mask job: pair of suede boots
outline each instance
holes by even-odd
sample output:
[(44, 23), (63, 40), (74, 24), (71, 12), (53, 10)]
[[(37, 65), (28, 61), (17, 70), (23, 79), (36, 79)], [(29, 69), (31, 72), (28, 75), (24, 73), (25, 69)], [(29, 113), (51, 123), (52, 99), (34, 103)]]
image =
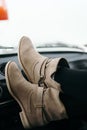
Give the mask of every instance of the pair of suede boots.
[(64, 105), (60, 99), (59, 97), (59, 93), (62, 92), (61, 86), (59, 82), (58, 84), (53, 78), (54, 73), (57, 71), (59, 66), (64, 66), (69, 67), (68, 62), (67, 63), (66, 59), (62, 58), (61, 57), (52, 59), (41, 55), (41, 54), (37, 52), (33, 45), (31, 41), (28, 37), (23, 36), (20, 40), (18, 50), (18, 58), (20, 65), (25, 73), (28, 79), (28, 80), (25, 79), (22, 74), (16, 63), (14, 62), (9, 61), (6, 65), (5, 71), (5, 75), (8, 91), (9, 89), (9, 92), (12, 96), (18, 103), (21, 108), (20, 116), (22, 124), (23, 124), (24, 128), (29, 128), (46, 125), (47, 124), (51, 121), (59, 120), (63, 119), (68, 118), (68, 117), (65, 106)]

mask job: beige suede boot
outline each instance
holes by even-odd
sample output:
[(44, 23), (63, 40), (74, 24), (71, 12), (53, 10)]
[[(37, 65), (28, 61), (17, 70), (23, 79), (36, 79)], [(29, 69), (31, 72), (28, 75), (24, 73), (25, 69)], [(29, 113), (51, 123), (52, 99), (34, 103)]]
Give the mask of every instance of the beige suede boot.
[(61, 91), (59, 87), (53, 88), (55, 87), (49, 87), (45, 89), (43, 88), (45, 87), (38, 87), (38, 85), (36, 84), (32, 84), (29, 82), (24, 78), (16, 64), (13, 62), (8, 62), (5, 69), (5, 75), (6, 79), (7, 87), (9, 91), (9, 92), (18, 103), (21, 108), (20, 116), (22, 123), (25, 129), (26, 128), (30, 128), (38, 126), (42, 126), (45, 125), (51, 121), (60, 120), (68, 117), (67, 116), (66, 110), (64, 106), (59, 97), (59, 95), (60, 91)]
[(43, 86), (43, 83), (47, 85), (48, 88), (49, 81), (50, 82), (54, 82), (51, 77), (53, 73), (57, 70), (58, 66), (62, 66), (69, 67), (68, 62), (67, 63), (66, 59), (59, 57), (61, 58), (57, 58), (51, 59), (47, 57), (43, 56), (39, 53), (36, 50), (33, 45), (31, 41), (28, 37), (23, 36), (20, 40), (19, 44), (18, 55), (19, 62), (21, 65), (30, 82), (35, 83), (39, 83), (39, 86)]

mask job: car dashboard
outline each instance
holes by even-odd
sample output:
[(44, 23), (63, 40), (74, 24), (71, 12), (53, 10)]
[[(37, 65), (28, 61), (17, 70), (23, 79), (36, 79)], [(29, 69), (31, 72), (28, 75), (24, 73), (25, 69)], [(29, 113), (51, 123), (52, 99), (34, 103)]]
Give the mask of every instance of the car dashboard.
[[(10, 54), (1, 54), (0, 57), (0, 130), (7, 130), (5, 129), (14, 130), (22, 130), (24, 129), (22, 125), (20, 120), (19, 113), (21, 110), (19, 106), (16, 101), (12, 98), (8, 91), (6, 86), (5, 75), (5, 67), (7, 62), (10, 61), (15, 61), (19, 67), (24, 77), (25, 75), (23, 71), (20, 67), (18, 60), (17, 53), (12, 53)], [(70, 68), (79, 69), (87, 69), (87, 53), (83, 52), (70, 52), (66, 51), (62, 52), (61, 51), (57, 52), (38, 52), (41, 54), (50, 58), (62, 57), (67, 59), (69, 63), (70, 67)], [(52, 122), (46, 126), (38, 128), (39, 129), (46, 129), (46, 128), (50, 129), (54, 128), (60, 130), (64, 129), (71, 130), (78, 130), (82, 127), (83, 129), (83, 126), (84, 122), (87, 126), (86, 121), (74, 119), (75, 120), (65, 120), (56, 122)]]

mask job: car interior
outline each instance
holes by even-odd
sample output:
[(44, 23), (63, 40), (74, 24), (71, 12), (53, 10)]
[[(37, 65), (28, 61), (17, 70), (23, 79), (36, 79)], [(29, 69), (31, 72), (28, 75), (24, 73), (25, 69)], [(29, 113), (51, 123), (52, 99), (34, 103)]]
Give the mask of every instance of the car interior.
[[(24, 130), (24, 128), (21, 122), (20, 115), (21, 109), (17, 102), (16, 102), (10, 94), (7, 88), (5, 76), (5, 67), (9, 60), (10, 61), (15, 61), (24, 77), (25, 78), (27, 78), (24, 72), (20, 66), (18, 59), (18, 55), (17, 50), (19, 40), (21, 36), (26, 35), (30, 37), (33, 41), (35, 48), (37, 52), (44, 56), (51, 58), (55, 58), (60, 57), (66, 58), (69, 63), (70, 68), (75, 69), (84, 70), (82, 69), (87, 69), (87, 25), (87, 14), (86, 12), (87, 4), (86, 0), (71, 0), (71, 2), (68, 0), (41, 0), (43, 1), (37, 0), (38, 1), (32, 0), (0, 0), (0, 55), (0, 130), (7, 130), (5, 129), (14, 130)], [(50, 129), (65, 130), (87, 130), (87, 119), (77, 119), (79, 118), (73, 119), (74, 118), (70, 119), (66, 119), (57, 121), (53, 121), (48, 124), (44, 126), (36, 127), (30, 129), (38, 129), (43, 130), (47, 129), (52, 130)]]
[[(0, 129), (8, 129), (6, 128), (13, 130), (20, 130), (24, 129), (22, 125), (20, 120), (19, 113), (21, 110), (19, 106), (16, 101), (12, 98), (8, 91), (6, 86), (5, 75), (5, 68), (6, 64), (9, 60), (14, 61), (18, 64), (19, 68), (20, 67), (19, 64), (18, 60), (17, 53), (12, 53), (14, 54), (4, 54), (0, 55), (0, 118)], [(43, 51), (45, 52), (38, 52), (41, 54), (50, 58), (53, 58), (62, 56), (68, 59), (70, 67), (72, 68), (81, 69), (87, 69), (87, 53), (79, 52), (47, 52)], [(45, 126), (37, 128), (39, 129), (50, 129), (54, 128), (59, 130), (67, 128), (65, 129), (70, 130), (79, 130), (85, 128), (87, 128), (86, 125), (86, 119), (83, 120), (79, 119), (73, 119), (69, 120), (65, 120), (56, 122), (56, 121), (49, 124)], [(26, 76), (21, 68), (20, 68), (24, 77), (26, 78)], [(35, 129), (37, 129), (36, 128), (32, 128)]]

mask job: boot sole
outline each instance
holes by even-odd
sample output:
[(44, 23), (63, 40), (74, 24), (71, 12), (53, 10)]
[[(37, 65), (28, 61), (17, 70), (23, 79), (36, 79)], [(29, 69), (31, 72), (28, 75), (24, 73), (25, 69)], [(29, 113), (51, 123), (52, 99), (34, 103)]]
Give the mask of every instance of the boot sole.
[(12, 96), (18, 103), (21, 108), (22, 111), (19, 113), (21, 121), (23, 125), (23, 126), (25, 129), (30, 128), (30, 124), (29, 123), (26, 115), (23, 107), (21, 103), (16, 97), (12, 91), (10, 85), (8, 73), (8, 68), (11, 62), (9, 61), (6, 66), (5, 69), (5, 75), (6, 79), (7, 87), (9, 91), (9, 92)]

